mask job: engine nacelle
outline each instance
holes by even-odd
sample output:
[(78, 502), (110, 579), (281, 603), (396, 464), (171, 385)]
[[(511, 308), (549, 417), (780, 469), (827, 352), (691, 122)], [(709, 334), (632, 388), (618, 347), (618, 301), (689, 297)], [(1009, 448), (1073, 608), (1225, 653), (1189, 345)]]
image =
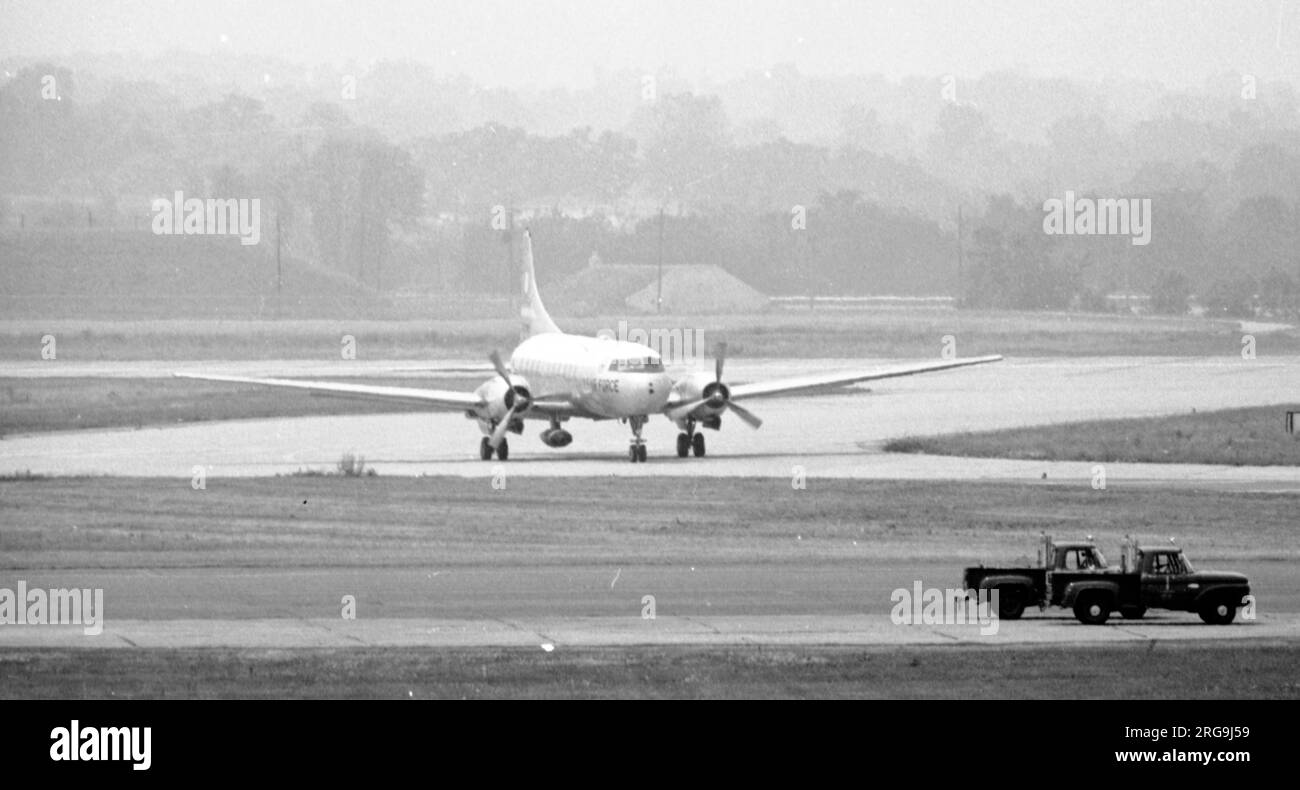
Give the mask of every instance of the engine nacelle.
[(573, 440), (572, 434), (561, 428), (548, 428), (541, 433), (541, 439), (548, 447), (558, 448), (568, 446)]
[(468, 416), (493, 422), (503, 419), (512, 406), (516, 406), (514, 416), (521, 417), (531, 405), (531, 394), (526, 380), (520, 376), (512, 376), (510, 386), (501, 377), (495, 377), (485, 382), (475, 390), (475, 394), (486, 403), (484, 407), (470, 412)]
[(710, 399), (696, 408), (689, 416), (699, 421), (712, 420), (716, 421), (726, 409), (726, 404), (730, 397), (730, 392), (726, 384), (715, 381), (714, 376), (707, 372), (697, 372), (680, 379), (674, 386), (674, 392), (678, 395), (677, 400), (684, 403), (705, 399)]

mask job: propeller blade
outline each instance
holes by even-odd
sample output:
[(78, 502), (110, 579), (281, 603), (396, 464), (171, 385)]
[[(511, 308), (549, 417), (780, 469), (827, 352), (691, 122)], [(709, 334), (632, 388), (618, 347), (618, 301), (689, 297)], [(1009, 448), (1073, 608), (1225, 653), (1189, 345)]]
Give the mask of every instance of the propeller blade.
[(489, 439), (489, 443), (494, 450), (498, 449), (502, 440), (503, 440), (515, 413), (515, 408), (512, 406), (507, 412), (494, 429)]
[(684, 418), (696, 409), (708, 402), (708, 398), (692, 401), (673, 408), (667, 412), (667, 416), (672, 420), (676, 420)]
[(493, 350), (489, 357), (498, 375), (509, 385), (511, 381), (507, 371), (497, 350)]
[(759, 428), (762, 424), (762, 419), (758, 417), (751, 412), (733, 402), (728, 401), (726, 405), (734, 413), (751, 427), (755, 429)]
[(727, 346), (726, 342), (719, 342), (716, 346), (715, 375), (715, 383), (721, 383), (726, 355), (727, 350)]

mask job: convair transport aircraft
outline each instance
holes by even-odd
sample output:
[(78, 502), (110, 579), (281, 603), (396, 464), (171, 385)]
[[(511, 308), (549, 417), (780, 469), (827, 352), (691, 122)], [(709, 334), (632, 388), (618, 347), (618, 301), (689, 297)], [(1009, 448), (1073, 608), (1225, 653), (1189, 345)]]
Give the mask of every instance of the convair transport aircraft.
[(719, 343), (715, 369), (674, 378), (665, 371), (659, 352), (645, 345), (620, 340), (564, 334), (554, 323), (542, 303), (535, 281), (531, 236), (525, 233), (523, 284), (525, 303), (521, 311), (526, 337), (513, 352), (508, 368), (495, 350), (489, 355), (496, 375), (471, 393), (451, 391), (283, 379), (261, 379), (176, 373), (177, 377), (305, 390), (313, 393), (423, 405), (432, 409), (464, 411), (468, 418), (476, 420), (482, 433), (480, 459), (509, 458), (508, 433), (522, 434), (525, 419), (546, 420), (550, 426), (541, 432), (541, 440), (550, 447), (566, 447), (574, 437), (561, 425), (573, 418), (622, 421), (633, 431), (628, 455), (633, 463), (647, 460), (642, 430), (652, 415), (661, 414), (678, 426), (677, 456), (704, 456), (706, 443), (699, 427), (719, 430), (723, 414), (729, 411), (754, 429), (763, 422), (737, 402), (845, 386), (849, 384), (994, 362), (1000, 355), (919, 363), (865, 371), (846, 371), (730, 386), (723, 381), (725, 346)]

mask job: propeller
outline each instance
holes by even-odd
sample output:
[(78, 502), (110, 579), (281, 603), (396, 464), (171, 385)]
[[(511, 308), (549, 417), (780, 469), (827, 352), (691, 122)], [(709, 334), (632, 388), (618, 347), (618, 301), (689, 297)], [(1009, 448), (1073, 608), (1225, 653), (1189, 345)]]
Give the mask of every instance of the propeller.
[(715, 374), (714, 382), (706, 386), (704, 397), (672, 409), (667, 415), (672, 419), (677, 420), (685, 417), (701, 406), (706, 405), (713, 409), (726, 408), (755, 430), (761, 426), (762, 420), (751, 412), (730, 400), (730, 392), (722, 380), (726, 357), (727, 345), (724, 341), (716, 345)]
[(752, 428), (757, 429), (762, 425), (762, 419), (758, 417), (751, 412), (728, 399), (727, 404), (727, 408)]
[(498, 449), (508, 430), (512, 419), (517, 411), (528, 408), (529, 400), (527, 396), (516, 391), (507, 371), (497, 350), (493, 350), (489, 356), (494, 368), (499, 376), (504, 380), (507, 386), (505, 397), (507, 412), (497, 424), (489, 438), (489, 442), (494, 451)]

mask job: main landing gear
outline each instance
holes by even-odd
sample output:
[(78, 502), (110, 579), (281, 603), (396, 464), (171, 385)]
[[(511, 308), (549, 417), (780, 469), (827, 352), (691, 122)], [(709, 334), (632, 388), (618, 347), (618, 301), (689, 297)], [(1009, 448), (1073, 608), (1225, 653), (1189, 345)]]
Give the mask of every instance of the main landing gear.
[[(494, 452), (489, 437), (485, 436), (481, 438), (480, 453), (481, 460), (487, 461), (492, 459)], [(508, 441), (503, 438), (500, 443), (495, 452), (499, 460), (503, 461), (508, 460), (509, 452)]]
[(632, 463), (645, 462), (647, 458), (647, 452), (644, 439), (642, 437), (642, 430), (648, 419), (646, 416), (636, 416), (627, 418), (633, 432), (633, 437), (629, 449), (629, 458)]
[(680, 433), (677, 438), (677, 456), (685, 459), (691, 452), (696, 457), (703, 457), (705, 453), (705, 439), (702, 433), (696, 432), (694, 421), (688, 424), (688, 431)]

